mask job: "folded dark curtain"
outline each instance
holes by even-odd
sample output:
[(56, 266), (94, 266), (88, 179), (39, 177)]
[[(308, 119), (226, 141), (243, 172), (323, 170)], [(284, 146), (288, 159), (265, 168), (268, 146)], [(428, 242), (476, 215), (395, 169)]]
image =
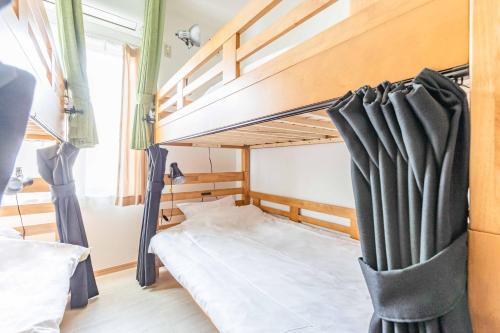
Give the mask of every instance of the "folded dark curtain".
[(158, 145), (152, 145), (146, 150), (148, 157), (148, 176), (141, 232), (137, 267), (136, 278), (141, 287), (152, 285), (156, 281), (155, 263), (155, 259), (153, 254), (148, 253), (148, 250), (151, 238), (156, 234), (157, 225), (159, 216), (159, 210), (161, 198), (161, 193), (164, 186), (164, 179), (167, 155), (168, 151)]
[[(60, 240), (64, 243), (88, 247), (88, 243), (78, 200), (76, 194), (74, 180), (72, 173), (72, 169), (80, 149), (66, 142), (59, 145), (50, 146), (46, 148), (38, 149), (37, 154), (38, 169), (42, 178), (49, 184), (55, 209), (58, 232)], [(90, 255), (86, 260), (78, 264), (77, 268), (70, 281), (71, 303), (71, 308), (80, 308), (88, 305), (88, 299), (98, 295), (98, 291), (94, 275)]]
[(351, 155), (351, 171), (363, 258), (359, 261), (374, 305), (374, 313), (369, 329), (369, 333), (413, 333), (465, 333), (472, 332), (467, 302), (466, 281), (468, 198), (469, 128), (469, 111), (465, 92), (451, 80), (432, 70), (425, 69), (408, 85), (395, 85), (385, 82), (375, 88), (364, 87), (339, 99), (327, 112), (343, 137)]
[(8, 66), (0, 63), (0, 163), (0, 204), (1, 202), (3, 193), (12, 174), (17, 155), (23, 141), (28, 121), (33, 99), (35, 85), (36, 81), (32, 75), (24, 71), (11, 66)]

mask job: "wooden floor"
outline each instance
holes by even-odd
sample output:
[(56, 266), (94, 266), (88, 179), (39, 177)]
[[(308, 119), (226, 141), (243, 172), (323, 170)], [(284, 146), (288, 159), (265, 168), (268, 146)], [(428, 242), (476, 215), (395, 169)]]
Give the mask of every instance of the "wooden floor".
[(152, 288), (141, 289), (135, 279), (135, 268), (103, 276), (97, 279), (100, 295), (95, 299), (91, 300), (85, 309), (77, 310), (67, 309), (61, 327), (61, 333), (73, 332), (84, 333), (118, 332), (122, 333), (131, 332), (135, 333), (144, 332), (185, 333), (214, 333), (218, 332), (209, 320), (184, 289), (166, 272), (161, 272), (159, 280)]

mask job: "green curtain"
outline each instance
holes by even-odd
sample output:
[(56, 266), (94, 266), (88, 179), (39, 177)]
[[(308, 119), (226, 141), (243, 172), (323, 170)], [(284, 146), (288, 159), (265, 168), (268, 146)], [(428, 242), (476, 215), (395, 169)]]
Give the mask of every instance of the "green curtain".
[(56, 5), (58, 32), (63, 66), (65, 75), (71, 95), (75, 109), (80, 112), (69, 116), (68, 141), (79, 148), (94, 147), (98, 142), (97, 133), (92, 105), (90, 99), (88, 80), (86, 70), (86, 52), (82, 10), (81, 0), (56, 0)]
[(141, 51), (141, 57), (139, 69), (137, 99), (132, 134), (131, 149), (145, 149), (152, 144), (152, 136), (153, 132), (151, 124), (145, 121), (145, 117), (152, 108), (154, 104), (154, 95), (156, 91), (163, 41), (163, 33), (165, 10), (165, 0), (146, 0), (145, 6), (144, 23), (144, 28)]

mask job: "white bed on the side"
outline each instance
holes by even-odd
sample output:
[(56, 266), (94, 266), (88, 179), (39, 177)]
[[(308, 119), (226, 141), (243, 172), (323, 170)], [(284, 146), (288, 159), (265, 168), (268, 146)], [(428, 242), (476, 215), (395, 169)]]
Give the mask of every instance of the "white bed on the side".
[(7, 238), (0, 236), (0, 332), (10, 333), (15, 332), (37, 332), (52, 333), (59, 332), (59, 325), (62, 320), (68, 297), (70, 279), (74, 272), (78, 263), (89, 255), (89, 249), (73, 245), (51, 242)]
[(158, 234), (151, 241), (150, 252), (157, 254), (168, 270), (188, 291), (221, 332), (225, 333), (326, 332), (363, 332), (367, 330), (372, 313), (372, 305), (357, 260), (360, 254), (359, 244), (346, 236), (311, 228), (266, 214), (256, 207), (250, 205), (241, 207), (227, 207), (210, 209), (187, 220), (181, 224)]

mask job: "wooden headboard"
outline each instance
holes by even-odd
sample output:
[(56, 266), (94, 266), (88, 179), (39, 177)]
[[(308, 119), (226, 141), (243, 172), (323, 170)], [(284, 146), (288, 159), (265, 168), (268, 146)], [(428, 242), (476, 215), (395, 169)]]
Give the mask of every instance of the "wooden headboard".
[[(175, 207), (175, 201), (230, 196), (241, 196), (241, 199), (236, 201), (236, 205), (243, 205), (252, 203), (266, 212), (288, 218), (292, 221), (300, 223), (305, 223), (347, 234), (355, 239), (359, 239), (355, 210), (352, 208), (276, 195), (251, 191), (250, 186), (250, 148), (241, 149), (242, 170), (237, 172), (194, 173), (190, 174), (185, 174), (186, 184), (210, 184), (229, 182), (241, 182), (240, 186), (231, 188), (217, 189), (209, 188), (202, 190), (168, 193), (162, 194), (161, 200), (163, 207), (160, 212), (157, 229), (163, 230), (179, 224), (185, 219), (181, 210)], [(310, 211), (348, 220), (348, 225), (338, 223), (312, 216), (304, 211)], [(271, 207), (266, 202), (288, 206), (288, 210)], [(165, 222), (163, 215), (169, 218), (171, 216), (176, 217), (176, 221)], [(165, 187), (169, 189), (170, 180), (169, 176), (165, 175)], [(174, 202), (174, 208), (171, 208), (172, 198)]]

